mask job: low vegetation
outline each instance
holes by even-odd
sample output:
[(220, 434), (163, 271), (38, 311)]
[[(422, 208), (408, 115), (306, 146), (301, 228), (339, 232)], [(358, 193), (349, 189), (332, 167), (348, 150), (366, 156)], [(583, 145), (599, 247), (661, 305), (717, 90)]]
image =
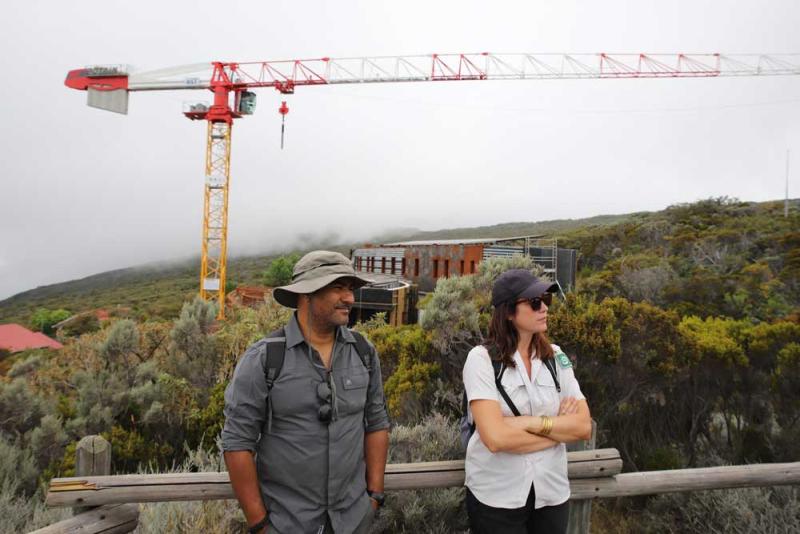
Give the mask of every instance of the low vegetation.
[[(579, 288), (550, 309), (550, 335), (575, 362), (577, 375), (599, 427), (598, 446), (619, 448), (627, 471), (741, 463), (795, 461), (800, 455), (800, 220), (796, 212), (784, 220), (780, 206), (714, 199), (649, 214), (630, 215), (614, 223), (566, 231), (560, 243), (581, 250)], [(63, 512), (43, 510), (43, 487), (51, 477), (74, 474), (74, 442), (88, 433), (102, 434), (113, 444), (113, 472), (222, 469), (216, 440), (222, 425), (223, 392), (238, 357), (248, 345), (285, 322), (288, 312), (270, 301), (255, 309), (234, 308), (225, 323), (216, 323), (214, 304), (183, 298), (190, 290), (172, 287), (175, 301), (183, 301), (171, 315), (163, 311), (154, 314), (141, 307), (66, 337), (64, 350), (2, 355), (0, 383), (0, 515), (21, 519), (4, 529), (14, 533), (56, 520)], [(395, 422), (390, 455), (393, 462), (440, 460), (461, 457), (455, 421), (459, 415), (461, 365), (468, 350), (485, 336), (490, 309), (489, 292), (494, 277), (510, 267), (537, 269), (527, 258), (516, 257), (483, 262), (477, 275), (440, 280), (426, 301), (422, 324), (391, 328), (380, 316), (357, 326), (379, 349), (388, 405)], [(772, 531), (800, 529), (797, 488), (764, 488), (599, 502), (593, 509), (593, 526), (597, 532), (645, 532)], [(375, 532), (464, 532), (463, 490), (457, 489), (397, 492), (376, 525)], [(242, 518), (233, 502), (151, 504), (142, 507), (142, 532), (184, 531), (240, 532)], [(41, 301), (25, 306), (15, 301), (23, 322), (46, 328), (52, 312), (39, 310)], [(47, 310), (84, 310), (77, 299), (50, 303)], [(252, 273), (256, 280), (265, 275), (263, 265)], [(126, 287), (116, 287), (108, 294), (119, 295)], [(93, 303), (110, 301), (99, 293)]]

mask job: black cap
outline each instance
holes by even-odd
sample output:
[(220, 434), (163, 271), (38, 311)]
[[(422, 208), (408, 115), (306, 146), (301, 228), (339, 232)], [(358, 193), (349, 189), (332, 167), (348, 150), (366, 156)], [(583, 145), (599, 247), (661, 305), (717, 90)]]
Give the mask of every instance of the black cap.
[(559, 285), (551, 281), (535, 277), (531, 272), (524, 269), (511, 269), (501, 274), (494, 283), (492, 290), (492, 305), (496, 307), (506, 301), (516, 301), (520, 299), (527, 299), (537, 297), (547, 293), (557, 292), (559, 289)]

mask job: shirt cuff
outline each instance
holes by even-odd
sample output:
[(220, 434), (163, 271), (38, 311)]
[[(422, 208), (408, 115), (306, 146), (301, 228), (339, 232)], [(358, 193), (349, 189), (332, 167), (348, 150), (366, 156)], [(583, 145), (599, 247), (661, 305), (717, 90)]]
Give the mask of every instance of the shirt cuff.
[(225, 436), (223, 433), (221, 447), (224, 452), (245, 451), (256, 452), (257, 442), (247, 439), (230, 436)]
[(377, 431), (390, 429), (391, 425), (387, 417), (386, 419), (380, 421), (376, 423), (368, 425), (365, 429), (365, 434)]

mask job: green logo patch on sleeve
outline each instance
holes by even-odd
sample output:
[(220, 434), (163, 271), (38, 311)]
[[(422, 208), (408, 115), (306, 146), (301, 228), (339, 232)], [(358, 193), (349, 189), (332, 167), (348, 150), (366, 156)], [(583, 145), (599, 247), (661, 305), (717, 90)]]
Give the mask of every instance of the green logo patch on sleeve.
[(555, 353), (555, 358), (558, 362), (562, 368), (569, 369), (567, 368), (572, 368), (572, 362), (566, 354), (562, 352)]

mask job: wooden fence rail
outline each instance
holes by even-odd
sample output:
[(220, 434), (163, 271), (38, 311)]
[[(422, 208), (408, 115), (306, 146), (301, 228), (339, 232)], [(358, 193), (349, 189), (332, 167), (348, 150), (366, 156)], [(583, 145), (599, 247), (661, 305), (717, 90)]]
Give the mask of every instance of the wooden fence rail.
[[(51, 481), (46, 500), (48, 506), (94, 506), (119, 503), (230, 499), (234, 497), (227, 472), (202, 472), (161, 474), (101, 476), (58, 478)], [(462, 486), (464, 482), (464, 460), (386, 465), (385, 491)], [(571, 479), (597, 480), (601, 477), (607, 478), (621, 472), (622, 462), (617, 449), (598, 449), (568, 453), (568, 474)]]
[(758, 487), (800, 484), (800, 462), (787, 463), (739, 465), (703, 468), (626, 473), (605, 479), (580, 479), (571, 481), (572, 499), (579, 499), (621, 497), (664, 493), (752, 487)]
[(139, 504), (114, 504), (91, 509), (73, 517), (34, 531), (29, 534), (88, 534), (92, 533), (103, 534), (124, 534), (132, 531), (138, 526), (139, 510)]
[[(587, 477), (591, 470), (581, 466), (576, 468), (583, 477), (569, 476), (573, 500), (616, 497), (714, 489), (800, 484), (800, 462), (779, 464), (760, 464), (619, 474), (614, 474), (615, 469), (605, 468), (610, 477)], [(119, 503), (234, 499), (227, 473), (204, 473), (189, 473), (79, 477), (64, 479), (53, 479), (45, 502), (50, 506), (95, 506)], [(387, 466), (386, 491), (459, 486), (464, 482), (463, 461), (411, 464), (396, 464)], [(571, 465), (585, 463), (591, 465), (591, 460), (574, 461), (575, 456), (593, 452), (599, 456), (612, 454), (613, 449), (570, 453)]]
[[(107, 476), (106, 461), (78, 462), (83, 476), (52, 479), (46, 499), (48, 506), (69, 506), (81, 511), (79, 515), (37, 531), (38, 534), (49, 534), (75, 532), (108, 534), (129, 532), (137, 526), (138, 505), (129, 503), (234, 499), (227, 472), (175, 473), (164, 474)], [(592, 499), (702, 490), (800, 484), (800, 462), (777, 464), (759, 464), (621, 474), (622, 462), (617, 449), (592, 449), (568, 452), (568, 471), (573, 501), (588, 503)], [(464, 460), (403, 464), (389, 464), (386, 469), (385, 486), (387, 491), (461, 486), (464, 482)], [(96, 456), (105, 454), (105, 447), (93, 437), (94, 441), (86, 440), (84, 448)], [(588, 532), (588, 517), (576, 522), (577, 532)]]

